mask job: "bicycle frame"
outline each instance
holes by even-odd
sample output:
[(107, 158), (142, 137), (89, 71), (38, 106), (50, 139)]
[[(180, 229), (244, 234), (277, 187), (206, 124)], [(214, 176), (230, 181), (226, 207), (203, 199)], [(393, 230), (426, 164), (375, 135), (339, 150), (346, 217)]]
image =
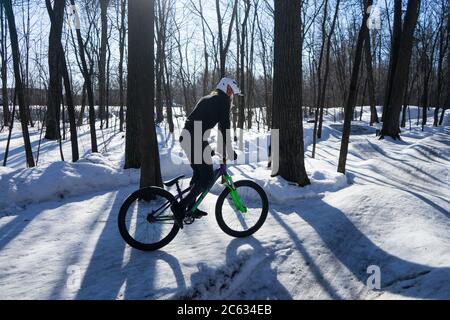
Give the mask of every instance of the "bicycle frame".
[(232, 177), (228, 173), (226, 164), (222, 164), (219, 169), (214, 172), (214, 178), (210, 185), (202, 194), (196, 202), (191, 210), (191, 213), (195, 212), (206, 196), (210, 191), (212, 187), (217, 181), (221, 176), (223, 179), (223, 184), (230, 190), (230, 194), (232, 198), (233, 202), (238, 210), (242, 213), (247, 213), (247, 208), (243, 204), (237, 192), (233, 182)]
[[(218, 180), (219, 178), (223, 177), (223, 185), (230, 190), (230, 194), (233, 202), (236, 207), (241, 213), (245, 214), (248, 210), (243, 204), (237, 192), (233, 182), (232, 177), (228, 173), (227, 167), (224, 163), (218, 169), (214, 171), (214, 178), (209, 187), (203, 192), (199, 198), (195, 203), (191, 210), (191, 214), (195, 212), (208, 194), (213, 186)], [(182, 191), (177, 184), (177, 189), (178, 195), (174, 198), (177, 200), (183, 200), (183, 195), (191, 190), (191, 187), (188, 188)], [(167, 202), (153, 212), (154, 214), (162, 210), (164, 211), (170, 207), (170, 202)], [(158, 217), (162, 212), (155, 215), (154, 218)], [(158, 221), (167, 220), (169, 219), (162, 218)]]

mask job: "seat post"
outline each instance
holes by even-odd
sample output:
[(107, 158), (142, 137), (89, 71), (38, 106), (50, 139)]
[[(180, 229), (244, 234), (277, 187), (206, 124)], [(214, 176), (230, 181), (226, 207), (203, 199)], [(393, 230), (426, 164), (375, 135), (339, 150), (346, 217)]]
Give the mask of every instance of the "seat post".
[(177, 181), (176, 184), (177, 191), (179, 195), (181, 201), (183, 198), (182, 191), (179, 185), (179, 181)]

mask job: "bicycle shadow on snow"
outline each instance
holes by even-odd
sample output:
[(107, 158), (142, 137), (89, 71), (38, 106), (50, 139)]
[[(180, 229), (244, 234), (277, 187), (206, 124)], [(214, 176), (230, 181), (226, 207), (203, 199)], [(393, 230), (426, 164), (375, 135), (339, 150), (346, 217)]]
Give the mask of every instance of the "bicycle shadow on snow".
[[(152, 299), (167, 295), (180, 290), (184, 290), (186, 286), (181, 267), (177, 259), (171, 255), (162, 251), (154, 252), (142, 252), (128, 247), (120, 235), (117, 225), (117, 217), (121, 205), (128, 194), (118, 191), (112, 208), (106, 220), (105, 226), (98, 239), (97, 244), (83, 278), (81, 286), (76, 295), (75, 299), (80, 300), (103, 299), (107, 300), (116, 299)], [(160, 266), (163, 270), (171, 269), (177, 288), (162, 287), (157, 289), (158, 276), (162, 274)], [(164, 272), (164, 278), (170, 277), (170, 273)]]
[(289, 292), (277, 278), (277, 271), (270, 265), (275, 256), (270, 251), (262, 246), (260, 242), (253, 237), (237, 239), (232, 240), (226, 249), (226, 260), (223, 266), (219, 268), (213, 268), (208, 266), (204, 261), (197, 264), (198, 271), (191, 274), (191, 287), (186, 290), (181, 292), (173, 297), (174, 299), (189, 300), (225, 300), (230, 299), (234, 300), (253, 299), (276, 299), (291, 300), (292, 296)]

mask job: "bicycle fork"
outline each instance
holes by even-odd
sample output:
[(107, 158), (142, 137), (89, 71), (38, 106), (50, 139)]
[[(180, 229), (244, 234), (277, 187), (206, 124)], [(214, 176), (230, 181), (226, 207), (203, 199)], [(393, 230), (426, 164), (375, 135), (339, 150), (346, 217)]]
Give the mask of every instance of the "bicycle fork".
[(236, 208), (243, 214), (248, 212), (247, 208), (244, 206), (240, 197), (237, 192), (236, 188), (235, 187), (231, 176), (227, 174), (223, 176), (225, 181), (224, 184), (230, 191), (230, 194), (233, 202)]
[[(226, 174), (222, 176), (224, 180), (223, 184), (230, 190), (230, 195), (235, 206), (240, 212), (244, 214), (248, 212), (248, 210), (244, 205), (235, 187), (231, 176), (227, 174)], [(192, 208), (190, 213), (194, 213), (207, 195), (209, 193), (210, 189), (208, 187), (208, 189), (204, 191), (200, 197), (196, 202)]]

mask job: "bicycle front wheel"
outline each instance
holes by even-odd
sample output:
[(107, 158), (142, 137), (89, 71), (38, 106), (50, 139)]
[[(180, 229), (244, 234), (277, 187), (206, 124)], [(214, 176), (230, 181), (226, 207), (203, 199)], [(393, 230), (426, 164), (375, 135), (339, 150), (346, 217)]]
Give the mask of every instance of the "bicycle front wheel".
[(266, 220), (268, 212), (268, 199), (266, 194), (262, 188), (253, 181), (244, 180), (233, 183), (237, 193), (234, 193), (228, 188), (223, 191), (217, 200), (216, 209), (216, 217), (219, 227), (226, 233), (231, 236), (239, 238), (250, 236), (260, 229)]
[(136, 249), (143, 251), (152, 251), (160, 249), (172, 241), (179, 231), (179, 227), (176, 225), (171, 208), (177, 201), (171, 193), (161, 188), (155, 187), (150, 187), (136, 191), (127, 198), (121, 207), (118, 218), (118, 225), (120, 233), (124, 240), (131, 246)]

